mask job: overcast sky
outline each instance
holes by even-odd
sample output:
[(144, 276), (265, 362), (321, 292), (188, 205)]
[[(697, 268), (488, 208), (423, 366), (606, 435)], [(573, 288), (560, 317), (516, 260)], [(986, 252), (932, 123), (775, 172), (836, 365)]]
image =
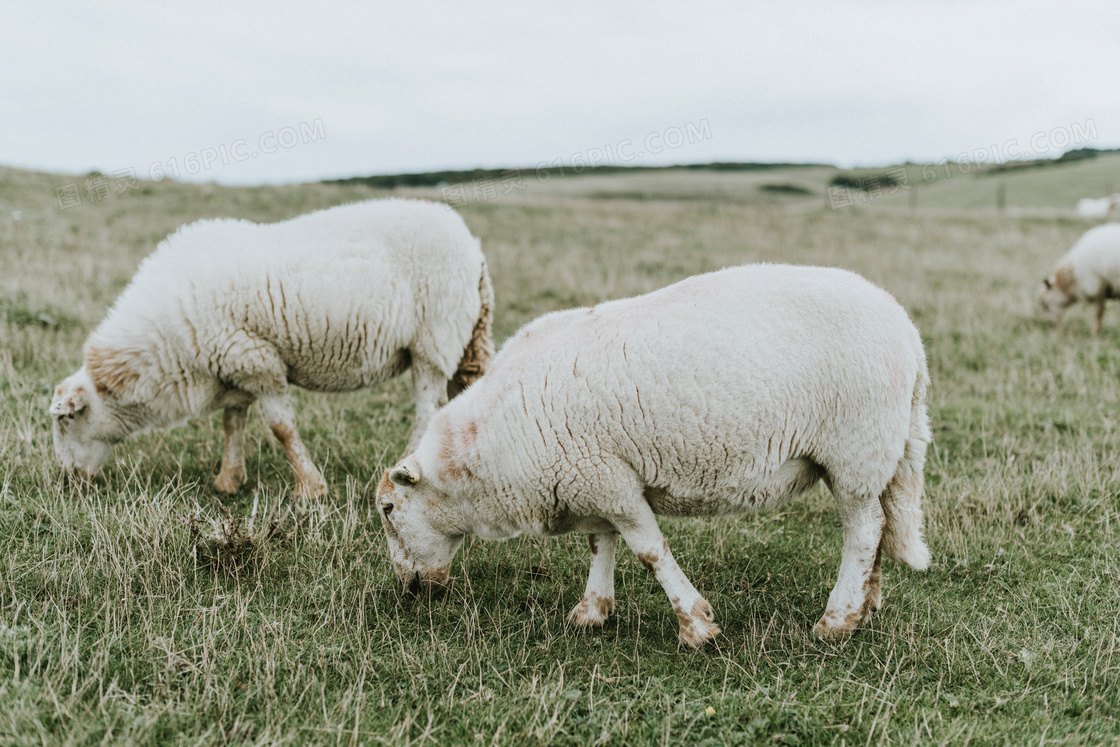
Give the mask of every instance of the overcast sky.
[(724, 161), (808, 161), (863, 165), (936, 160), (1014, 142), (1011, 155), (1081, 146), (1120, 146), (1120, 2), (938, 2), (864, 1), (743, 3), (646, 2), (504, 3), (299, 3), (0, 3), (0, 164), (71, 173), (133, 169), (140, 177), (161, 170), (186, 178), (233, 183), (290, 182), (356, 175), (594, 160), (649, 164)]

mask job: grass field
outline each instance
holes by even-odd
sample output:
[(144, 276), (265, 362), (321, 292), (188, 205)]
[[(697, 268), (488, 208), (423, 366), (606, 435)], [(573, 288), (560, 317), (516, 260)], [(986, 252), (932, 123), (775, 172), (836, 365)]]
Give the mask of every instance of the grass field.
[[(820, 487), (782, 512), (724, 520), (664, 522), (663, 529), (683, 569), (712, 604), (723, 632), (717, 645), (697, 653), (677, 647), (677, 622), (658, 584), (626, 549), (619, 553), (617, 613), (601, 632), (566, 631), (562, 620), (582, 593), (589, 558), (582, 538), (468, 541), (455, 560), (451, 593), (436, 601), (406, 599), (387, 560), (372, 487), (404, 447), (411, 419), (411, 391), (406, 379), (354, 395), (299, 395), (299, 424), (332, 489), (320, 506), (293, 505), (286, 461), (254, 412), (246, 447), (250, 485), (224, 508), (245, 519), (226, 547), (206, 539), (229, 522), (211, 485), (222, 454), (219, 417), (128, 441), (92, 487), (64, 486), (54, 465), (46, 407), (52, 385), (77, 367), (82, 342), (155, 242), (185, 221), (226, 214), (265, 222), (380, 194), (365, 188), (316, 185), (238, 189), (164, 182), (60, 212), (53, 189), (76, 178), (0, 169), (0, 744), (182, 743), (415, 744), (1082, 744), (1120, 741), (1120, 409), (1120, 311), (1109, 310), (1100, 339), (1089, 336), (1090, 309), (1075, 309), (1059, 332), (1042, 323), (1033, 306), (1036, 283), (1091, 222), (1073, 218), (1072, 204), (1120, 178), (1120, 157), (1007, 176), (1007, 211), (994, 210), (992, 176), (959, 175), (922, 186), (914, 210), (905, 194), (834, 211), (825, 207), (826, 168), (752, 174), (648, 174), (559, 179), (461, 209), (487, 254), (497, 297), (495, 333), (499, 341), (542, 312), (648, 291), (695, 273), (750, 261), (786, 261), (850, 267), (890, 290), (910, 311), (928, 346), (934, 443), (928, 454), (925, 504), (934, 566), (924, 574), (885, 564), (884, 608), (869, 627), (843, 643), (823, 643), (808, 632), (824, 607), (840, 561), (840, 529), (831, 497)], [(806, 198), (763, 193), (761, 183), (796, 183), (814, 193)]]

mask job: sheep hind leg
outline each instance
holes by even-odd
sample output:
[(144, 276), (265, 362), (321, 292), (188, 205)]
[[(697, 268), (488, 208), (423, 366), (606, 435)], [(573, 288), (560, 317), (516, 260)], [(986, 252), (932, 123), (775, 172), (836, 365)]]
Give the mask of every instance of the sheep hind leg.
[(861, 625), (869, 621), (871, 612), (876, 606), (876, 596), (881, 600), (881, 573), (877, 572), (879, 564), (882, 533), (885, 519), (881, 503), (877, 498), (861, 499), (837, 490), (837, 502), (843, 526), (843, 543), (842, 558), (837, 582), (830, 594), (826, 611), (813, 630), (821, 638), (836, 639), (848, 636)]
[(577, 627), (601, 627), (615, 607), (614, 581), (615, 555), (619, 534), (611, 532), (589, 534), (588, 539), (591, 556), (591, 564), (587, 584), (581, 601), (572, 609), (567, 618), (568, 623)]
[(215, 488), (220, 492), (233, 495), (247, 479), (244, 464), (244, 434), (248, 407), (225, 407), (223, 415), (223, 422), (226, 441), (220, 471), (214, 482)]
[(416, 401), (416, 413), (414, 426), (404, 456), (413, 453), (427, 428), (428, 423), (435, 412), (447, 403), (449, 379), (433, 364), (413, 358), (412, 372)]
[(881, 542), (876, 552), (866, 589), (866, 596), (864, 618), (863, 622), (867, 622), (871, 612), (875, 612), (882, 608), (882, 575), (881, 570), (882, 544)]
[(327, 491), (326, 484), (321, 474), (312, 461), (297, 431), (294, 412), (290, 397), (286, 394), (259, 398), (262, 409), (273, 433), (284, 449), (289, 462), (295, 474), (296, 482), (296, 493), (303, 498), (318, 499), (325, 495)]
[(1094, 321), (1092, 329), (1093, 336), (1097, 336), (1101, 333), (1103, 318), (1105, 307), (1106, 295), (1102, 295), (1095, 303), (1095, 310)]

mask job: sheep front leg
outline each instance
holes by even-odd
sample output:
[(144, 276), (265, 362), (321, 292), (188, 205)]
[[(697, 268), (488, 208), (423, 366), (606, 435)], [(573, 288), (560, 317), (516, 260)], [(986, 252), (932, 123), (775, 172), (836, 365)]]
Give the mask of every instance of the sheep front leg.
[(712, 608), (689, 581), (676, 562), (658, 525), (652, 510), (643, 499), (635, 509), (635, 513), (616, 523), (623, 538), (645, 567), (652, 571), (669, 598), (679, 622), (679, 641), (695, 648), (700, 648), (721, 632), (714, 620)]
[(416, 413), (414, 426), (404, 455), (413, 453), (427, 428), (428, 423), (437, 410), (447, 403), (447, 387), (449, 379), (435, 366), (425, 361), (414, 361), (412, 371), (416, 402)]
[(570, 612), (567, 619), (570, 625), (581, 627), (601, 627), (615, 607), (614, 581), (615, 555), (619, 535), (613, 532), (588, 534), (588, 540), (591, 556), (591, 564), (588, 580), (582, 599)]
[(869, 621), (872, 609), (879, 605), (881, 594), (881, 576), (878, 563), (884, 516), (880, 501), (876, 499), (862, 501), (844, 496), (837, 499), (843, 527), (843, 543), (842, 558), (837, 582), (830, 595), (826, 611), (813, 630), (821, 638), (842, 638), (852, 633), (860, 625)]
[(1103, 295), (1095, 301), (1095, 313), (1092, 331), (1093, 336), (1099, 336), (1102, 328), (1103, 314), (1104, 314), (1106, 297)]
[(271, 430), (284, 449), (295, 474), (297, 494), (305, 498), (318, 499), (325, 495), (327, 488), (323, 477), (311, 460), (296, 428), (294, 410), (290, 398), (287, 394), (260, 398), (261, 406)]
[(218, 491), (228, 494), (234, 494), (246, 480), (244, 464), (244, 434), (248, 407), (225, 407), (223, 415), (223, 422), (226, 441), (220, 472), (213, 483)]

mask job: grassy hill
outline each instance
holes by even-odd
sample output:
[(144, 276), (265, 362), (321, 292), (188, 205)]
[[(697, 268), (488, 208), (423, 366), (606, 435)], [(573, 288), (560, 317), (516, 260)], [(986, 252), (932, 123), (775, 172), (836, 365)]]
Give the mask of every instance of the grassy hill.
[[(495, 285), (498, 340), (543, 312), (645, 292), (698, 272), (758, 260), (845, 266), (886, 287), (907, 307), (923, 335), (929, 359), (934, 442), (928, 454), (925, 504), (934, 566), (921, 574), (886, 564), (885, 605), (869, 627), (844, 643), (821, 643), (808, 632), (824, 608), (839, 563), (840, 529), (832, 499), (820, 485), (787, 509), (759, 516), (662, 524), (684, 571), (712, 604), (723, 632), (716, 646), (697, 654), (677, 648), (676, 621), (658, 584), (625, 548), (619, 553), (617, 613), (602, 632), (565, 630), (563, 617), (579, 598), (587, 570), (586, 543), (577, 538), (468, 541), (453, 565), (453, 590), (439, 601), (404, 598), (388, 562), (372, 487), (405, 446), (413, 409), (405, 378), (361, 393), (298, 396), (299, 425), (332, 490), (318, 506), (293, 503), (288, 466), (257, 413), (251, 414), (246, 449), (250, 487), (224, 502), (210, 486), (221, 456), (220, 416), (129, 440), (90, 487), (64, 483), (54, 464), (47, 407), (52, 385), (78, 366), (82, 342), (156, 242), (184, 222), (212, 215), (272, 221), (333, 204), (392, 194), (447, 198), (438, 187), (377, 190), (358, 184), (243, 188), (149, 182), (61, 211), (55, 189), (91, 178), (0, 169), (0, 742), (19, 744), (151, 743), (644, 744), (1102, 743), (1120, 740), (1120, 421), (1120, 312), (1109, 310), (1101, 338), (1089, 336), (1089, 309), (1074, 309), (1058, 332), (1042, 322), (1033, 307), (1037, 281), (1091, 222), (1074, 217), (1073, 204), (1120, 181), (1120, 158), (1103, 156), (1083, 162), (996, 175), (955, 173), (925, 185), (918, 166), (908, 168), (919, 195), (913, 207), (907, 192), (831, 210), (824, 191), (838, 170), (814, 167), (748, 172), (665, 171), (522, 179), (525, 188), (465, 202), (460, 211), (483, 243)], [(1007, 209), (995, 209), (994, 187), (1005, 182)], [(236, 541), (223, 547), (207, 539), (216, 531)], [(247, 521), (233, 533), (226, 511)], [(764, 187), (799, 186), (808, 196)]]
[[(821, 164), (700, 164), (691, 166), (659, 168), (605, 168), (577, 173), (552, 166), (543, 169), (483, 170), (357, 178), (332, 182), (344, 186), (371, 185), (469, 204), (479, 202), (565, 198), (651, 200), (703, 200), (744, 203), (787, 204), (822, 203), (832, 207), (827, 190), (838, 176), (871, 177), (892, 173), (895, 167), (845, 170)], [(1100, 197), (1120, 189), (1120, 153), (1104, 151), (1095, 157), (1064, 161), (1059, 159), (1007, 165), (956, 163), (904, 164), (906, 178), (894, 190), (888, 187), (876, 193), (856, 195), (853, 200), (856, 207), (910, 209), (917, 207), (956, 210), (995, 210), (998, 206), (997, 192), (1004, 190), (1004, 210), (1021, 213), (1043, 209), (1071, 213), (1079, 198)], [(485, 183), (494, 187), (492, 196), (475, 195)]]

